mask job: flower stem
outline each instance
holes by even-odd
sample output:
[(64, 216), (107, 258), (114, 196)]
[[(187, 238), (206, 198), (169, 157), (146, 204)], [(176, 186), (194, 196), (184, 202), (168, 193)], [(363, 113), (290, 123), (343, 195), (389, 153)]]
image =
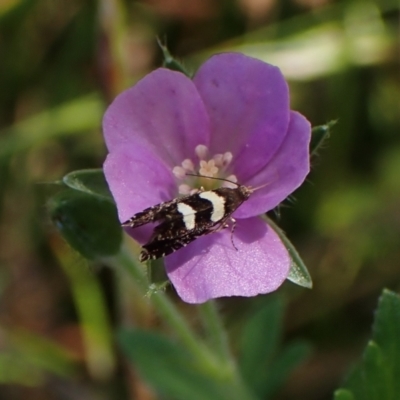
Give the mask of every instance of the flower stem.
[(208, 336), (208, 339), (211, 345), (217, 352), (221, 359), (228, 365), (234, 364), (233, 358), (229, 348), (229, 340), (225, 330), (221, 322), (221, 319), (218, 311), (216, 302), (212, 300), (200, 305), (198, 309), (202, 322)]
[(226, 365), (226, 367), (229, 372), (229, 377), (230, 383), (227, 384), (227, 395), (229, 399), (254, 400), (254, 395), (252, 394), (244, 383), (238, 371), (236, 363), (229, 347), (229, 338), (223, 325), (221, 319), (216, 302), (211, 300), (203, 304), (199, 305), (198, 309), (204, 328), (206, 331), (210, 345), (217, 353), (222, 362)]
[[(155, 291), (150, 296), (150, 300), (158, 313), (180, 339), (182, 343), (197, 359), (207, 370), (214, 370), (221, 374), (221, 366), (217, 359), (195, 334), (168, 297), (161, 291)], [(149, 292), (149, 283), (143, 266), (134, 258), (129, 250), (123, 245), (121, 250), (114, 258), (114, 264), (124, 268), (134, 279), (137, 287), (144, 296)]]
[[(182, 344), (193, 356), (197, 360), (197, 365), (213, 379), (223, 385), (226, 397), (223, 399), (236, 400), (255, 400), (254, 396), (249, 390), (243, 382), (241, 377), (238, 372), (233, 358), (229, 350), (228, 341), (226, 334), (224, 330), (214, 302), (209, 302), (200, 306), (199, 308), (202, 319), (209, 336), (211, 344), (213, 342), (213, 350), (206, 346), (187, 323), (175, 306), (162, 290), (152, 292), (149, 298), (157, 312), (169, 326), (180, 340)], [(123, 245), (119, 253), (109, 261), (117, 267), (122, 267), (125, 271), (129, 273), (134, 280), (139, 291), (144, 295), (148, 294), (149, 288), (149, 284), (147, 276), (142, 264), (140, 264), (128, 249)]]

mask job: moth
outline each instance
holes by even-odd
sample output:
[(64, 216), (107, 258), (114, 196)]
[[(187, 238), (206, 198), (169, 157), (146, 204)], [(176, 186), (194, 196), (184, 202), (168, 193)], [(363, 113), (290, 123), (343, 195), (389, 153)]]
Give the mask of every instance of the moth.
[[(235, 221), (231, 216), (238, 207), (249, 198), (255, 189), (235, 183), (237, 188), (222, 187), (214, 190), (205, 191), (200, 189), (198, 192), (155, 205), (136, 214), (121, 225), (125, 227), (135, 228), (153, 222), (161, 222), (154, 229), (148, 242), (142, 246), (142, 250), (139, 258), (141, 262), (166, 256), (186, 246), (200, 236), (211, 234), (228, 227), (228, 219), (232, 222), (232, 234), (235, 226)], [(222, 178), (212, 178), (223, 180)]]

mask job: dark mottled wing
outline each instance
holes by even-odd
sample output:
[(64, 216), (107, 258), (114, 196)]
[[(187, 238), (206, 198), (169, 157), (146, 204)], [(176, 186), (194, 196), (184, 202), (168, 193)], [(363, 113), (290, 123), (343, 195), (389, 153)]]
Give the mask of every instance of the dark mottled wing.
[[(208, 200), (200, 197), (198, 193), (185, 199), (183, 202), (188, 205), (195, 210), (195, 222), (196, 228), (194, 229), (201, 230), (207, 230), (214, 224), (211, 220), (211, 216), (213, 211), (213, 204)], [(199, 231), (199, 235), (201, 234)]]
[(192, 230), (188, 231), (184, 225), (182, 218), (164, 221), (154, 229), (152, 237), (149, 242), (142, 246), (142, 251), (140, 255), (140, 261), (145, 261), (151, 259), (156, 259), (170, 254), (184, 247), (201, 236), (213, 233), (221, 228), (224, 221), (217, 223), (210, 222), (196, 227)]
[(187, 235), (187, 234), (192, 231), (188, 231), (185, 225), (181, 214), (176, 212), (168, 215), (168, 218), (164, 218), (160, 224), (154, 228), (152, 235), (149, 241), (149, 243), (154, 241), (169, 240), (183, 236)]
[(158, 204), (154, 206), (148, 208), (134, 215), (128, 220), (121, 224), (124, 227), (128, 227), (135, 228), (146, 224), (152, 222), (160, 220), (166, 217), (164, 215), (172, 214), (176, 213), (176, 204), (180, 201), (185, 200), (188, 196), (184, 196), (186, 197), (176, 198), (170, 201)]
[[(144, 245), (140, 256), (140, 261), (159, 258), (170, 254), (180, 249), (193, 241), (200, 236), (210, 234), (226, 227), (226, 221), (230, 216), (249, 196), (251, 192), (245, 187), (239, 186), (239, 189), (223, 188), (217, 189), (213, 192), (223, 199), (222, 205), (224, 208), (224, 216), (216, 221), (212, 221), (212, 216), (214, 209), (213, 201), (203, 197), (198, 193), (179, 198), (174, 199), (168, 202), (161, 203), (136, 214), (122, 225), (134, 228), (152, 222), (161, 222), (154, 229), (149, 242)], [(195, 219), (194, 227), (189, 229), (185, 224), (185, 217), (188, 217), (187, 212), (178, 211), (179, 205), (183, 203), (192, 208)]]
[(248, 199), (251, 193), (251, 190), (244, 186), (240, 186), (237, 188), (230, 188), (222, 187), (214, 190), (215, 193), (225, 199), (224, 208), (225, 206), (225, 217), (227, 218), (231, 215), (236, 211), (244, 201)]
[(150, 259), (156, 259), (161, 257), (166, 256), (180, 249), (195, 240), (197, 237), (194, 233), (180, 237), (171, 239), (155, 240), (151, 241), (143, 246), (140, 256), (140, 261), (146, 261)]

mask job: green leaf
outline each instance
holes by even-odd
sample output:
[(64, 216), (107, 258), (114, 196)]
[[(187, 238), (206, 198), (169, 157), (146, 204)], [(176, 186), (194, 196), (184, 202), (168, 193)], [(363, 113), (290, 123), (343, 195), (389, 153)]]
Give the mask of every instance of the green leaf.
[(27, 386), (38, 386), (43, 385), (46, 380), (46, 375), (51, 374), (65, 378), (69, 377), (73, 377), (78, 370), (78, 366), (68, 352), (56, 343), (46, 338), (40, 336), (28, 331), (24, 331), (17, 329), (11, 330), (3, 330), (2, 334), (3, 348), (0, 352), (0, 384), (17, 384)]
[(269, 218), (265, 217), (269, 225), (277, 234), (284, 244), (289, 253), (292, 262), (289, 273), (287, 279), (296, 284), (303, 287), (311, 289), (313, 285), (312, 280), (307, 268), (301, 258), (294, 246), (290, 241), (282, 230)]
[(101, 119), (104, 107), (103, 102), (97, 94), (92, 94), (71, 101), (54, 108), (44, 111), (17, 123), (12, 126), (0, 131), (0, 158), (10, 155), (18, 151), (21, 151), (55, 137), (74, 135), (97, 128)]
[(309, 355), (311, 347), (303, 342), (298, 342), (290, 343), (280, 351), (280, 344), (282, 333), (282, 323), (284, 311), (283, 302), (279, 296), (273, 296), (268, 303), (260, 310), (250, 317), (243, 329), (240, 344), (240, 353), (239, 364), (242, 375), (246, 382), (260, 398), (266, 399), (278, 389), (285, 381), (291, 371), (295, 367)]
[(390, 397), (390, 378), (385, 363), (381, 349), (377, 344), (371, 341), (368, 344), (364, 354), (365, 374), (365, 384), (366, 392), (370, 398), (378, 400), (383, 398), (388, 400)]
[(34, 366), (28, 362), (19, 354), (8, 352), (0, 352), (0, 385), (12, 385), (35, 386), (40, 386), (44, 384), (45, 380), (45, 372), (41, 369)]
[(242, 333), (240, 344), (240, 355), (239, 364), (242, 375), (247, 383), (258, 393), (267, 375), (267, 369), (278, 349), (282, 328), (283, 310), (283, 302), (279, 296), (273, 296), (268, 303), (250, 317), (244, 326)]
[(325, 140), (329, 138), (330, 136), (331, 129), (337, 122), (338, 121), (334, 120), (332, 121), (331, 121), (326, 124), (318, 126), (312, 128), (312, 133), (310, 145), (310, 156), (311, 156), (315, 155), (325, 141)]
[(18, 359), (22, 362), (24, 362), (31, 366), (31, 368), (49, 372), (61, 376), (70, 376), (76, 371), (74, 362), (72, 356), (63, 348), (51, 340), (31, 332), (18, 329), (8, 332), (8, 339), (10, 343), (10, 348), (18, 354)]
[(311, 354), (311, 347), (307, 342), (300, 341), (289, 344), (284, 348), (278, 358), (272, 364), (269, 369), (268, 374), (263, 386), (262, 391), (259, 392), (261, 398), (269, 398), (278, 389), (283, 386), (283, 385), (291, 371), (305, 360)]
[(393, 394), (400, 394), (400, 316), (400, 295), (385, 289), (379, 301), (378, 308), (376, 313), (375, 320), (373, 327), (373, 339), (381, 347), (386, 366), (390, 372), (390, 385), (393, 389)]
[(191, 400), (217, 400), (228, 399), (223, 393), (223, 388), (214, 380), (212, 376), (207, 376), (197, 368), (191, 356), (180, 346), (160, 335), (150, 332), (135, 330), (121, 330), (118, 336), (120, 345), (127, 356), (136, 367), (143, 378), (162, 396), (169, 396), (174, 399)]
[(112, 330), (109, 318), (105, 296), (98, 278), (88, 267), (88, 263), (82, 258), (77, 256), (74, 252), (61, 250), (58, 257), (60, 264), (69, 280), (72, 295), (75, 306), (76, 313), (79, 319), (81, 328), (81, 337), (85, 352), (85, 364), (87, 371), (94, 379), (105, 380), (112, 376), (116, 365), (115, 355), (113, 343)]
[(118, 252), (122, 239), (122, 230), (118, 220), (116, 207), (113, 203), (99, 196), (89, 195), (86, 193), (71, 189), (66, 189), (53, 197), (49, 202), (48, 206), (51, 218), (58, 228), (63, 236), (71, 246), (85, 257), (91, 259), (113, 255)]
[(340, 390), (336, 390), (334, 394), (334, 400), (355, 400), (354, 396), (353, 396), (352, 392), (346, 389), (338, 389)]
[(63, 182), (68, 186), (73, 189), (88, 193), (89, 194), (100, 196), (113, 201), (113, 198), (107, 183), (102, 169), (87, 169), (83, 170), (79, 170), (71, 172), (63, 177)]
[(160, 39), (158, 39), (157, 42), (162, 51), (164, 60), (163, 61), (163, 66), (171, 70), (181, 72), (187, 76), (187, 77), (191, 78), (191, 76), (184, 66), (177, 60), (172, 56), (167, 47), (167, 46), (162, 43)]
[(292, 258), (292, 261), (289, 273), (287, 279), (293, 283), (306, 288), (311, 289), (313, 285), (311, 277), (308, 271), (294, 247), (291, 251), (288, 248), (290, 254)]
[(396, 294), (385, 289), (380, 299), (374, 322), (372, 339), (368, 344), (363, 356), (361, 363), (354, 369), (345, 382), (344, 387), (353, 394), (354, 400), (398, 400), (400, 391), (400, 381), (399, 383), (400, 370), (400, 297)]
[(381, 350), (377, 344), (373, 342), (369, 342), (363, 356), (363, 363), (355, 369), (348, 378), (347, 386), (352, 392), (355, 399), (375, 400), (382, 399), (391, 399), (388, 392), (389, 387), (387, 384), (387, 376), (383, 362)]

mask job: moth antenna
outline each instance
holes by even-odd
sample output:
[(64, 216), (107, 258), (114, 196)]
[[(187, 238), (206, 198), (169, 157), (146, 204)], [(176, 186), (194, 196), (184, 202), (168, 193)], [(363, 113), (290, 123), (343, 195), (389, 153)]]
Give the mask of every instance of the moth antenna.
[(234, 184), (239, 187), (240, 185), (236, 182), (232, 181), (228, 179), (215, 177), (211, 177), (198, 174), (196, 174), (186, 173), (187, 176), (192, 176), (201, 177), (209, 179), (219, 180), (228, 182)]
[(275, 179), (272, 180), (259, 186), (253, 188), (252, 186), (251, 190), (254, 191), (255, 191), (267, 186), (275, 182), (278, 178), (278, 174), (277, 171), (275, 175)]
[(272, 183), (274, 182), (272, 181), (270, 182), (268, 182), (262, 185), (256, 187), (252, 187), (251, 189), (252, 191), (256, 191), (262, 188), (271, 184)]

